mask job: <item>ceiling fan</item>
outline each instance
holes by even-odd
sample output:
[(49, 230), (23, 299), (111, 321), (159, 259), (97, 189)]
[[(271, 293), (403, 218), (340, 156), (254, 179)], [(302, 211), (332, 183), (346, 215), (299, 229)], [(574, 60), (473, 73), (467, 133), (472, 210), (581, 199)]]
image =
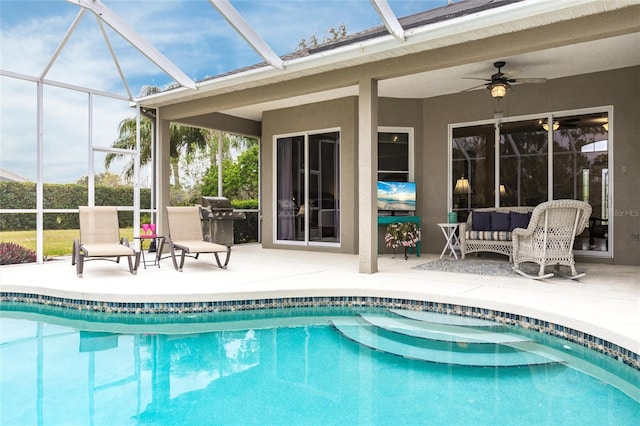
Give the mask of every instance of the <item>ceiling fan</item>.
[(513, 84), (534, 83), (543, 83), (548, 80), (545, 78), (514, 78), (512, 77), (523, 71), (519, 69), (513, 69), (502, 73), (502, 69), (507, 63), (503, 61), (498, 61), (493, 64), (497, 68), (497, 72), (492, 75), (489, 79), (484, 78), (466, 77), (464, 78), (466, 79), (482, 80), (488, 82), (471, 88), (464, 91), (474, 90), (479, 87), (486, 86), (490, 90), (492, 97), (499, 99), (504, 97)]

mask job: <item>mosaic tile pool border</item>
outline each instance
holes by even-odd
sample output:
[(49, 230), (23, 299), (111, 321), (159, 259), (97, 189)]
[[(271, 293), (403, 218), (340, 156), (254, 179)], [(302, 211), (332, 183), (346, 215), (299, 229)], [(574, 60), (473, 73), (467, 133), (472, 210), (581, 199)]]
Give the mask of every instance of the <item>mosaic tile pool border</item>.
[(140, 316), (168, 314), (186, 314), (251, 311), (290, 308), (312, 308), (335, 307), (349, 308), (368, 307), (394, 309), (407, 309), (491, 320), (503, 324), (517, 326), (529, 330), (561, 338), (599, 352), (622, 362), (640, 371), (640, 356), (631, 350), (587, 333), (558, 324), (522, 315), (490, 309), (459, 305), (407, 299), (359, 296), (292, 297), (286, 298), (255, 299), (226, 301), (144, 303), (132, 302), (110, 302), (73, 299), (35, 294), (0, 292), (0, 310), (3, 303), (15, 303), (53, 307), (89, 313), (124, 314)]

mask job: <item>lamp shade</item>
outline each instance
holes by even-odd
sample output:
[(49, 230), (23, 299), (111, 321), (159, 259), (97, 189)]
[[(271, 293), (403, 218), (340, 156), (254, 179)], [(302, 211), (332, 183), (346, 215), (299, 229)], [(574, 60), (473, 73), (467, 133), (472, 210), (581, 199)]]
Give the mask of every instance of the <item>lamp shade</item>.
[(454, 194), (460, 195), (464, 195), (469, 194), (471, 189), (470, 187), (469, 180), (463, 177), (461, 177), (461, 178), (457, 180), (454, 190)]

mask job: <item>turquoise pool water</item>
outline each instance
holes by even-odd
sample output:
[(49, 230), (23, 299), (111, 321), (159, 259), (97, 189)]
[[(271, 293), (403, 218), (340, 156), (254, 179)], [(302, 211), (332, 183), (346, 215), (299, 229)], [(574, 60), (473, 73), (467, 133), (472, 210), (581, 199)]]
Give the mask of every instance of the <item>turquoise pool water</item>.
[(453, 424), (640, 425), (640, 372), (617, 361), (559, 339), (512, 327), (440, 315), (378, 309), (310, 309), (172, 316), (131, 316), (79, 315), (65, 319), (64, 310), (27, 312), (16, 309), (0, 311), (0, 362), (1, 368), (0, 425), (179, 425), (215, 424), (226, 425), (382, 425)]

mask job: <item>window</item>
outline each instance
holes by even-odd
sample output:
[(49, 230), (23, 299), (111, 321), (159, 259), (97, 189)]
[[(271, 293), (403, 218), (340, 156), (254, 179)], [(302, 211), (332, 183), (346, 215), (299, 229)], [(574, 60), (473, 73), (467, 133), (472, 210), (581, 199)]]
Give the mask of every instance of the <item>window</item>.
[[(610, 231), (609, 202), (610, 180), (609, 151), (611, 144), (609, 139), (610, 111), (602, 108), (580, 112), (560, 113), (528, 118), (513, 118), (500, 123), (497, 127), (495, 123), (455, 127), (451, 139), (451, 189), (452, 209), (458, 211), (459, 220), (465, 221), (468, 213), (475, 208), (501, 206), (533, 206), (552, 199), (576, 199), (589, 202), (593, 209), (589, 227), (576, 240), (574, 250), (604, 253), (610, 253), (609, 240)], [(461, 183), (466, 179), (468, 186)]]
[(407, 182), (413, 180), (413, 129), (380, 127), (378, 134), (378, 181), (394, 181)]

